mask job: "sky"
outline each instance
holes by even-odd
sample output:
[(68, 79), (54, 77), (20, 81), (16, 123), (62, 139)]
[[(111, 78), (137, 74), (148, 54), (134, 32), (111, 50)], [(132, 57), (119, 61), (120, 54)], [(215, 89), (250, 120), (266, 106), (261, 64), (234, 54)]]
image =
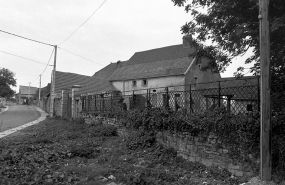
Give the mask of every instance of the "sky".
[[(182, 35), (180, 30), (181, 26), (191, 19), (191, 16), (185, 12), (183, 7), (175, 7), (171, 0), (108, 0), (102, 5), (105, 0), (58, 0), (54, 1), (48, 0), (0, 0), (0, 30), (19, 35), (53, 45), (58, 45), (56, 64), (56, 70), (91, 76), (97, 71), (111, 63), (128, 60), (136, 52), (174, 45), (178, 44), (182, 44)], [(52, 66), (54, 62), (53, 47), (33, 42), (0, 32), (0, 67), (8, 68), (16, 74), (17, 86), (13, 88), (17, 93), (20, 85), (39, 87), (39, 75), (42, 74), (41, 83), (42, 87), (46, 86), (51, 80), (51, 76)], [(248, 53), (242, 57), (235, 59), (225, 72), (220, 74), (223, 77), (231, 77), (238, 66), (250, 67), (250, 65), (244, 65), (244, 60), (248, 57), (250, 53)], [(99, 10), (79, 29), (80, 25), (97, 9)], [(34, 60), (35, 62), (12, 56), (15, 55)], [(78, 31), (69, 37), (77, 28)], [(50, 64), (47, 66), (50, 57), (51, 57)]]

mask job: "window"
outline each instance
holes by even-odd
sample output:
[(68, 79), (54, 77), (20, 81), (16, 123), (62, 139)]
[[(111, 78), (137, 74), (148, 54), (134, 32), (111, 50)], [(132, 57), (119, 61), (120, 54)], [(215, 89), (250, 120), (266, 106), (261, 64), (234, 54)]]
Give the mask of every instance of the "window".
[(132, 86), (135, 87), (136, 87), (137, 83), (136, 85), (136, 81), (132, 81)]
[(147, 81), (148, 80), (144, 79), (142, 81), (142, 86), (147, 86)]

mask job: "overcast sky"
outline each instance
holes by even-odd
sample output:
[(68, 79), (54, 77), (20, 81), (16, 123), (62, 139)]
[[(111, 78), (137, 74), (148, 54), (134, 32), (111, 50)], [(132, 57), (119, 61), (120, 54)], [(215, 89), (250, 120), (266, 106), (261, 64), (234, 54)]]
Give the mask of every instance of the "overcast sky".
[[(51, 44), (56, 45), (66, 50), (91, 60), (94, 62), (88, 61), (73, 55), (61, 49), (58, 49), (57, 56), (57, 71), (77, 73), (90, 76), (105, 66), (113, 62), (128, 60), (135, 52), (153, 49), (178, 44), (182, 44), (182, 35), (180, 30), (181, 26), (191, 19), (190, 14), (187, 14), (182, 7), (174, 7), (173, 3), (169, 0), (107, 0), (103, 6), (72, 36), (59, 46), (59, 44), (63, 41), (83, 23), (105, 0), (20, 0), (0, 0), (0, 29), (9, 32)], [(1, 52), (10, 53), (41, 62), (47, 63), (54, 47), (39, 44), (19, 38), (0, 32), (0, 63), (0, 67), (7, 68), (16, 73), (17, 85), (14, 89), (18, 92), (18, 85), (28, 85), (30, 81), (32, 86), (39, 87), (39, 76), (44, 70), (46, 65), (26, 60), (9, 55)], [(247, 55), (234, 61), (234, 64), (229, 67), (225, 73), (221, 74), (224, 78), (232, 76), (237, 67), (243, 65), (244, 61)], [(49, 81), (50, 83), (52, 66), (48, 66), (42, 77), (42, 86), (46, 86)], [(51, 62), (53, 65), (53, 56)]]

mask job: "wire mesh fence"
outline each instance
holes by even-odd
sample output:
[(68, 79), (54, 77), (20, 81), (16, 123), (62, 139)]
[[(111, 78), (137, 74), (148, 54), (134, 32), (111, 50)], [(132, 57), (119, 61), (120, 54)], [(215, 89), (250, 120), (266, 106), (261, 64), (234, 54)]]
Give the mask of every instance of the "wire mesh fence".
[[(237, 115), (238, 114), (246, 114), (252, 112), (260, 112), (260, 87), (259, 78), (255, 77), (256, 78), (229, 79), (222, 81), (199, 84), (193, 84), (185, 86), (179, 86), (163, 87), (143, 89), (133, 91), (113, 92), (99, 94), (87, 95), (81, 97), (82, 103), (82, 112), (93, 113), (113, 112), (125, 110), (142, 109), (147, 107), (160, 108), (165, 108), (190, 114), (197, 114), (213, 110), (218, 107), (226, 109), (228, 113)], [(285, 104), (285, 84), (278, 84), (276, 85), (272, 85), (272, 111), (276, 112), (284, 110)]]

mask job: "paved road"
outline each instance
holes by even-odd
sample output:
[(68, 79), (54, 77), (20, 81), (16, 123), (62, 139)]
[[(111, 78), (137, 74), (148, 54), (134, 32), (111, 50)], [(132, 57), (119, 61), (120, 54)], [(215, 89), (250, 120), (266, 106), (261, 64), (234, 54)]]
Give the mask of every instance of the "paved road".
[(0, 114), (0, 125), (1, 127), (1, 121), (3, 121), (3, 124), (1, 128), (0, 128), (0, 132), (2, 132), (9, 129), (17, 127), (30, 122), (38, 119), (41, 115), (34, 107), (35, 106), (19, 105), (13, 104), (15, 105), (10, 105), (8, 110), (7, 111)]

